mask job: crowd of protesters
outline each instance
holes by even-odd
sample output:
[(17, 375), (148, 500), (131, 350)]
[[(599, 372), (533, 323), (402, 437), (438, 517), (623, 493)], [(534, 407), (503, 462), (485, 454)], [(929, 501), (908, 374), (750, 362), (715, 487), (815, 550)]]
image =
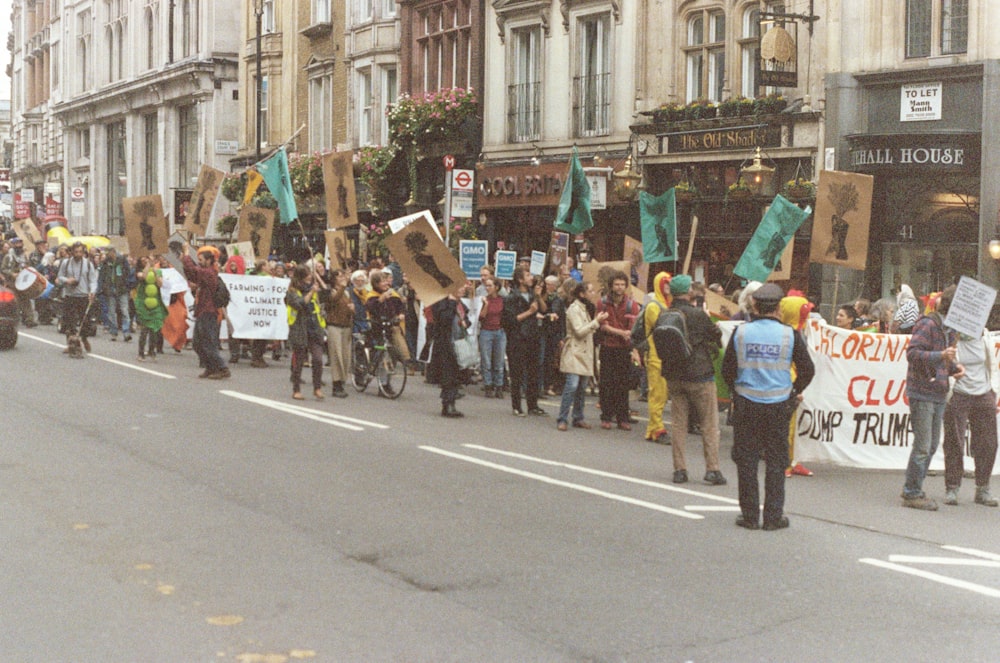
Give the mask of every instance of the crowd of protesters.
[[(484, 398), (509, 399), (512, 415), (547, 417), (542, 397), (557, 397), (556, 430), (591, 429), (585, 411), (587, 393), (597, 393), (600, 429), (630, 431), (638, 418), (629, 396), (636, 390), (649, 409), (645, 439), (672, 446), (675, 484), (689, 481), (685, 442), (691, 431), (702, 436), (706, 485), (726, 485), (719, 463), (719, 373), (733, 395), (734, 457), (738, 470), (742, 527), (758, 529), (757, 463), (765, 461), (764, 530), (788, 527), (783, 511), (784, 478), (813, 473), (795, 460), (789, 423), (813, 372), (800, 332), (817, 307), (800, 293), (754, 282), (729, 295), (717, 315), (747, 322), (723, 351), (720, 329), (707, 312), (706, 292), (726, 296), (720, 284), (695, 284), (688, 275), (656, 274), (651, 293), (633, 296), (635, 279), (624, 272), (607, 270), (594, 282), (586, 282), (570, 263), (560, 273), (538, 278), (522, 260), (509, 281), (498, 279), (489, 265), (460, 291), (425, 308), (393, 258), (329, 271), (319, 255), (298, 264), (275, 259), (246, 264), (240, 255), (228, 258), (212, 245), (200, 246), (192, 259), (186, 244), (182, 252), (183, 273), (194, 295), (194, 328), (190, 343), (208, 380), (231, 378), (230, 366), (246, 358), (255, 369), (289, 355), (293, 399), (303, 400), (303, 370), (309, 368), (313, 397), (323, 400), (327, 366), (332, 396), (344, 400), (354, 367), (353, 340), (383, 326), (407, 370), (441, 387), (442, 417), (463, 417), (455, 403), (479, 380)], [(856, 301), (836, 305), (833, 326), (863, 332), (909, 334), (907, 389), (914, 439), (902, 494), (903, 506), (925, 510), (938, 508), (922, 489), (930, 460), (943, 436), (946, 466), (946, 505), (958, 504), (965, 433), (970, 430), (977, 504), (998, 506), (988, 487), (997, 451), (995, 378), (998, 367), (986, 339), (961, 336), (942, 325), (955, 289), (927, 295), (922, 309), (909, 285), (902, 284), (895, 298)], [(153, 361), (163, 353), (174, 301), (162, 301), (163, 271), (169, 265), (162, 255), (129, 259), (112, 249), (90, 250), (80, 242), (51, 250), (42, 242), (29, 255), (18, 238), (4, 242), (0, 277), (9, 287), (20, 271), (30, 266), (48, 279), (53, 291), (38, 299), (18, 298), (25, 326), (57, 322), (69, 348), (76, 337), (88, 353), (100, 327), (110, 342), (138, 340), (137, 361)], [(228, 339), (229, 360), (223, 357), (219, 326), (226, 323), (226, 305), (217, 298), (219, 272), (290, 278), (286, 299), (289, 327), (288, 340)], [(691, 356), (682, 370), (670, 370), (649, 339), (663, 312), (677, 311), (684, 317)], [(479, 346), (478, 373), (459, 365), (452, 340), (474, 328)], [(774, 344), (775, 353), (754, 357), (752, 349)], [(174, 332), (169, 345), (178, 353), (186, 346)], [(662, 417), (669, 402), (672, 426), (669, 432)], [(385, 384), (378, 393), (392, 396), (392, 386)]]

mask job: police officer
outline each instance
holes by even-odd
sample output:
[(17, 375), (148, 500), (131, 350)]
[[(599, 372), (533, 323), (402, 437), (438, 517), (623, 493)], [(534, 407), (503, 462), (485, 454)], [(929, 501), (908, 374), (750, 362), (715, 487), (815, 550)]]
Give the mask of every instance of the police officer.
[[(760, 287), (752, 296), (753, 317), (751, 321), (736, 328), (725, 351), (721, 373), (733, 394), (733, 413), (734, 441), (732, 457), (737, 466), (739, 502), (742, 514), (736, 521), (736, 525), (749, 529), (759, 529), (759, 492), (757, 476), (759, 461), (763, 458), (765, 465), (765, 494), (763, 516), (763, 530), (775, 530), (789, 527), (789, 519), (783, 515), (785, 470), (789, 462), (788, 433), (791, 415), (802, 398), (801, 393), (812, 380), (815, 370), (803, 338), (791, 327), (780, 323), (779, 304), (784, 292), (777, 285), (769, 283)], [(793, 384), (791, 372), (792, 364), (796, 369), (796, 377)]]

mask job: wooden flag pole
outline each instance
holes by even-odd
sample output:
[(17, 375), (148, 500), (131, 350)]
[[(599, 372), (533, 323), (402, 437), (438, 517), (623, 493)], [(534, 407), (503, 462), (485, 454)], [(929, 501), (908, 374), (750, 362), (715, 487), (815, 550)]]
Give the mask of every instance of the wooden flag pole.
[(691, 231), (686, 256), (681, 274), (688, 274), (693, 251), (693, 247), (696, 236), (698, 224), (698, 219), (697, 215), (692, 215), (692, 220)]
[(838, 303), (838, 295), (840, 280), (840, 265), (834, 265), (835, 273), (833, 295), (833, 300), (831, 304), (831, 318), (834, 317), (837, 311)]

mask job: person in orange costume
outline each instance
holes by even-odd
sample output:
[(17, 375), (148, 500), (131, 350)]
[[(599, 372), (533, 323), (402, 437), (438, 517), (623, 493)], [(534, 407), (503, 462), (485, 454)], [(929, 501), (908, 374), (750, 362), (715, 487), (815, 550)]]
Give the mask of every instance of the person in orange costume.
[[(780, 318), (782, 323), (791, 326), (797, 331), (802, 331), (813, 307), (812, 303), (805, 298), (800, 291), (790, 290), (787, 296), (782, 299), (779, 305)], [(785, 471), (786, 478), (793, 475), (804, 476), (813, 476), (813, 472), (800, 463), (794, 460), (794, 449), (795, 429), (797, 418), (797, 410), (792, 416), (789, 429), (789, 453), (790, 465)], [(795, 366), (791, 370), (795, 380)]]

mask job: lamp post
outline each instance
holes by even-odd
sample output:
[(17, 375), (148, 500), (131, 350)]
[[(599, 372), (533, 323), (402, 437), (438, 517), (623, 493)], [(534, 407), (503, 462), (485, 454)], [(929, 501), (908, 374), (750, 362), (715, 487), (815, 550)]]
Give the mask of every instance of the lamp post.
[(255, 157), (256, 161), (260, 161), (261, 157), (261, 140), (263, 116), (262, 115), (262, 57), (261, 53), (262, 33), (263, 0), (253, 0), (256, 24), (255, 45), (256, 86), (255, 137)]
[(762, 151), (758, 145), (755, 149), (752, 165), (741, 168), (741, 173), (745, 182), (748, 184), (755, 195), (761, 195), (767, 187), (771, 180), (775, 171), (774, 167), (762, 163)]

